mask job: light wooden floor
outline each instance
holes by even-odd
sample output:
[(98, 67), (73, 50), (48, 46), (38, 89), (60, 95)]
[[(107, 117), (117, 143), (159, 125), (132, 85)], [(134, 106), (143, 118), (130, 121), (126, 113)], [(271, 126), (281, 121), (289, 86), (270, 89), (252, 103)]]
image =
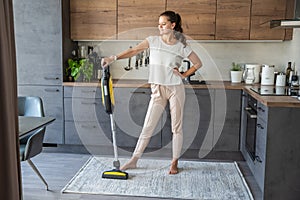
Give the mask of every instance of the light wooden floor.
[[(149, 198), (116, 196), (98, 195), (76, 194), (62, 194), (61, 191), (62, 189), (76, 173), (82, 166), (87, 160), (91, 156), (88, 154), (60, 153), (44, 152), (32, 159), (34, 163), (40, 171), (48, 183), (50, 191), (46, 190), (44, 185), (38, 177), (33, 171), (30, 167), (27, 162), (22, 162), (21, 165), (22, 172), (23, 196), (23, 200), (70, 200), (83, 199), (90, 200), (94, 199), (101, 200), (111, 200), (118, 199), (122, 200), (137, 199), (144, 199), (153, 200), (155, 198)], [(255, 199), (261, 199), (261, 195), (254, 180), (249, 170), (245, 164), (245, 162), (239, 162), (239, 164), (243, 173), (246, 177), (246, 179), (251, 187)]]

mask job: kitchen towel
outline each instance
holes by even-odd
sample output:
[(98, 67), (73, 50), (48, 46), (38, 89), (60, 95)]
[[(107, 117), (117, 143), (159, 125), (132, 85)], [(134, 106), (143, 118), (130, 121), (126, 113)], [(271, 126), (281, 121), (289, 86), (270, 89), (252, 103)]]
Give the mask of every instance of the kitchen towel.
[[(170, 164), (170, 160), (148, 159), (140, 159), (138, 163), (138, 168), (127, 170), (129, 176), (129, 180), (103, 179), (101, 176), (103, 171), (112, 169), (113, 158), (95, 157), (91, 157), (79, 171), (62, 190), (63, 193), (79, 193), (94, 194), (119, 195), (149, 197), (188, 199), (219, 200), (224, 199), (239, 200), (241, 199), (246, 200), (253, 199), (252, 195), (236, 163), (234, 162), (214, 162), (192, 161), (179, 161), (179, 173), (175, 175), (169, 175), (168, 172)], [(127, 160), (123, 158), (119, 160), (123, 163)]]

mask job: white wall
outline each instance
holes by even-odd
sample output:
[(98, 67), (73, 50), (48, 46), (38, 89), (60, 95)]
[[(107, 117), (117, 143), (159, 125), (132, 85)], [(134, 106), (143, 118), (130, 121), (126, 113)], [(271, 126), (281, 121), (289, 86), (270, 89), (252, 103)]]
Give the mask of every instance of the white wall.
[[(275, 65), (276, 71), (285, 71), (286, 66), (288, 61), (295, 62), (297, 71), (300, 71), (300, 29), (294, 29), (293, 40), (289, 41), (257, 41), (259, 42), (249, 41), (238, 42), (234, 41), (191, 41), (191, 45), (193, 49), (203, 61), (203, 66), (197, 73), (197, 78), (208, 80), (230, 80), (229, 70), (233, 61), (237, 63), (254, 63)], [(118, 53), (132, 46), (136, 45), (139, 41), (105, 41), (101, 42), (80, 42), (80, 44), (90, 45), (94, 46), (97, 52), (102, 56), (106, 56)], [(133, 57), (131, 64), (134, 69), (128, 72), (122, 68), (128, 65), (128, 59), (120, 60), (112, 64), (111, 72), (114, 78), (137, 79), (147, 79), (148, 68), (142, 67), (137, 70), (134, 67), (135, 60)]]

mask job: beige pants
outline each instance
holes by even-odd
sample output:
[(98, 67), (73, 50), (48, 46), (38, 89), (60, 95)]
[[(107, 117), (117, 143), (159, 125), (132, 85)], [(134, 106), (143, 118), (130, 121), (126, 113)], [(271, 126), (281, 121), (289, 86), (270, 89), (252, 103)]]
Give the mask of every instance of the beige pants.
[(136, 146), (133, 156), (140, 158), (145, 149), (148, 144), (160, 118), (169, 100), (171, 119), (171, 124), (173, 136), (172, 138), (173, 140), (172, 147), (173, 159), (178, 159), (180, 156), (183, 140), (182, 124), (183, 118), (183, 113), (185, 98), (185, 92), (184, 85), (165, 86), (163, 85), (151, 84), (151, 89), (152, 93), (144, 123), (143, 128)]

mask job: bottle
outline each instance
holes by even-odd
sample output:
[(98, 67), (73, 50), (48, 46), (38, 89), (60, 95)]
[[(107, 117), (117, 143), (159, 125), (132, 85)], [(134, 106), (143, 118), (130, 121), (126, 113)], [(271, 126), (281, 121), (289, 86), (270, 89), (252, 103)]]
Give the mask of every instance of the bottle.
[(290, 83), (289, 79), (290, 81), (290, 72), (292, 71), (291, 62), (288, 62), (288, 66), (286, 70), (286, 84), (288, 87)]

